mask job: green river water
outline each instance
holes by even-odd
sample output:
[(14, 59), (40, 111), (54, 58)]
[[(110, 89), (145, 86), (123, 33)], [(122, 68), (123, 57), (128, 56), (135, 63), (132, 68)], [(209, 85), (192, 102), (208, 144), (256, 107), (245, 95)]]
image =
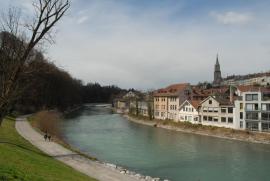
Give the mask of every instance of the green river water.
[(178, 132), (146, 126), (130, 122), (117, 114), (113, 114), (109, 106), (102, 106), (86, 105), (83, 109), (73, 113), (66, 118), (61, 124), (64, 137), (68, 143), (82, 151), (103, 161), (115, 164), (136, 172), (154, 177), (159, 177), (163, 179), (169, 179), (173, 181), (266, 181), (270, 180), (270, 145), (256, 144), (197, 135)]

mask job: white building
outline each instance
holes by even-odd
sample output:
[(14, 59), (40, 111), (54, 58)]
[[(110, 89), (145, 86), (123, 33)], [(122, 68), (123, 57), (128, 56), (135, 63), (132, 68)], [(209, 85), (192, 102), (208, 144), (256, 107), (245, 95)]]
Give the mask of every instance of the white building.
[(179, 97), (175, 96), (170, 96), (172, 97), (168, 97), (168, 119), (172, 120), (176, 120), (174, 121), (178, 120), (178, 116), (179, 104)]
[(238, 86), (236, 92), (236, 94), (240, 97), (235, 101), (236, 115), (236, 119), (239, 120), (239, 128), (242, 129), (246, 129), (254, 131), (259, 131), (270, 132), (270, 89), (251, 86)]
[(200, 123), (199, 118), (199, 114), (198, 109), (200, 101), (194, 101), (186, 100), (179, 108), (178, 121), (182, 121), (182, 122), (186, 121), (194, 124), (198, 124)]
[(270, 85), (270, 74), (269, 72), (267, 73), (263, 73), (256, 75), (254, 75), (250, 77), (243, 76), (239, 76), (234, 78), (231, 78), (223, 80), (222, 84), (225, 85), (239, 86), (240, 85), (251, 86), (255, 85), (266, 86)]
[(228, 99), (224, 99), (220, 97), (210, 96), (203, 101), (202, 101), (200, 106), (199, 113), (201, 124), (204, 125), (222, 127), (228, 128), (237, 129), (237, 121), (234, 116), (235, 111), (234, 104), (229, 101)]

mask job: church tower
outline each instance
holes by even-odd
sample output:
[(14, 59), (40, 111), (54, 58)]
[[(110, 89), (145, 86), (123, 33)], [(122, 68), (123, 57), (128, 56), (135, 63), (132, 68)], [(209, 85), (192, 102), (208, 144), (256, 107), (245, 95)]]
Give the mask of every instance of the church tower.
[(213, 86), (216, 87), (220, 86), (220, 85), (222, 81), (220, 66), (219, 62), (218, 55), (217, 55), (215, 67), (214, 72), (214, 77)]

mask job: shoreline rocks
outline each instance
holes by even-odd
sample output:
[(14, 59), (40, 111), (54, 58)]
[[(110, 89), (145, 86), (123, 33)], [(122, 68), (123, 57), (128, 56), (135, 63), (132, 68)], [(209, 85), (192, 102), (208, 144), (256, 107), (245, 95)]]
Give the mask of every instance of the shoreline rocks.
[[(150, 176), (145, 176), (140, 174), (133, 171), (131, 171), (120, 166), (118, 166), (114, 164), (104, 162), (96, 161), (102, 164), (108, 168), (115, 170), (122, 174), (130, 176), (134, 178), (136, 178), (141, 181), (161, 181), (161, 179), (156, 177), (154, 178)], [(163, 181), (169, 181), (168, 179), (164, 179)]]

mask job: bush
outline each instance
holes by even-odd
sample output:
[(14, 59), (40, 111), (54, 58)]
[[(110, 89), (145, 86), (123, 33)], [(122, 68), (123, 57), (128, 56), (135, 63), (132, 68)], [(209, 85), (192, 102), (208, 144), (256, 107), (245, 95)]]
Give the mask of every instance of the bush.
[(32, 124), (40, 130), (45, 133), (47, 132), (48, 133), (53, 136), (55, 136), (59, 138), (61, 138), (61, 135), (60, 130), (58, 125), (60, 120), (61, 120), (61, 114), (56, 111), (43, 111), (36, 113), (32, 118)]

